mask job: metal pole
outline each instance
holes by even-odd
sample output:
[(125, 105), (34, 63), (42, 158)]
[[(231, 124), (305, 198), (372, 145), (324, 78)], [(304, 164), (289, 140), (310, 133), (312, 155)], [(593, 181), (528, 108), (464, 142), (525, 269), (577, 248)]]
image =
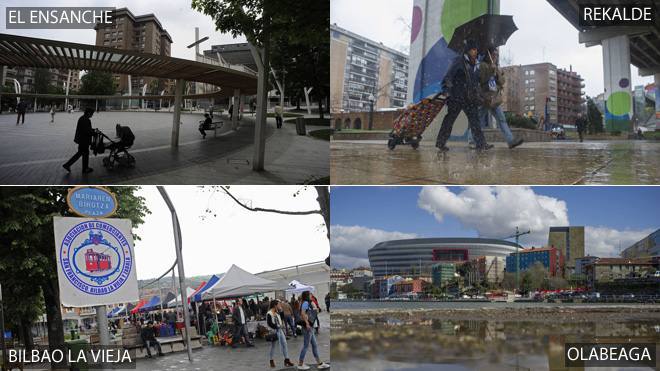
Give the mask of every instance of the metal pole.
[(516, 232), (515, 236), (516, 240), (516, 290), (520, 290), (519, 274), (520, 270), (520, 265), (519, 240), (519, 229), (520, 228), (516, 227)]
[[(175, 209), (166, 191), (163, 186), (157, 186), (158, 189), (161, 195), (171, 212), (172, 216), (173, 229), (175, 242), (175, 246), (177, 258), (177, 265), (179, 276), (180, 291), (182, 302), (185, 331), (185, 339), (189, 362), (193, 362), (190, 333), (190, 320), (185, 298), (186, 298), (185, 289), (185, 275), (182, 257), (182, 241), (179, 222)], [(178, 86), (176, 90), (180, 90)]]
[(161, 322), (164, 322), (164, 316), (163, 301), (164, 299), (162, 295), (162, 288), (159, 280), (158, 282), (159, 289), (160, 303), (160, 308), (161, 318)]
[(7, 351), (5, 339), (4, 333), (5, 335), (4, 315), (2, 297), (2, 286), (0, 283), (0, 338), (0, 343), (2, 350), (2, 369), (3, 371), (7, 369), (6, 364), (7, 366)]

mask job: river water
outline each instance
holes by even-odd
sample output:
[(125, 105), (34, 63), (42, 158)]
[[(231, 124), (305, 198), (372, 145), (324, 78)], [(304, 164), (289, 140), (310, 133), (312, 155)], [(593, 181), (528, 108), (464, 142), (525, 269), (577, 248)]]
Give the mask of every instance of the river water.
[[(652, 342), (660, 345), (660, 305), (620, 305), (529, 303), (385, 302), (333, 302), (331, 321), (331, 357), (334, 370), (570, 370), (588, 370), (592, 368), (565, 368), (564, 363), (564, 344), (578, 342)], [(652, 368), (637, 368), (637, 370), (649, 370)], [(636, 368), (621, 368), (627, 371)], [(593, 368), (599, 371), (607, 368)]]

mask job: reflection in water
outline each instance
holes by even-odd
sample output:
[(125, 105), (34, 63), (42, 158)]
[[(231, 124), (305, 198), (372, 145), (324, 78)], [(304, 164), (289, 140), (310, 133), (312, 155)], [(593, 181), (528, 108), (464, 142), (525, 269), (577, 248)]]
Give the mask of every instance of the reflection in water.
[(570, 311), (564, 314), (558, 313), (545, 319), (518, 317), (519, 312), (511, 311), (489, 319), (450, 319), (424, 311), (420, 312), (373, 314), (359, 314), (341, 313), (332, 315), (332, 337), (331, 356), (334, 370), (364, 369), (395, 370), (409, 369), (502, 370), (569, 370), (564, 367), (563, 345), (568, 342), (660, 342), (660, 318), (657, 311), (645, 317), (643, 311), (629, 318), (619, 312), (612, 318), (599, 312), (591, 316), (573, 315)]

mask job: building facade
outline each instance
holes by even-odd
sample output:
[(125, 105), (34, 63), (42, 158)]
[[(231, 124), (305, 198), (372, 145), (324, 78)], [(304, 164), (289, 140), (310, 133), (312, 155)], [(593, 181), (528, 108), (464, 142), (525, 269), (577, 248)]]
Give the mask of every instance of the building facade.
[(575, 260), (585, 256), (585, 251), (584, 226), (568, 226), (566, 227), (550, 227), (549, 232), (548, 242), (547, 246), (554, 247), (560, 251), (563, 257), (565, 264), (565, 275), (567, 276), (574, 273), (575, 267)]
[[(128, 8), (119, 8), (112, 13), (113, 23), (108, 25), (95, 25), (96, 35), (96, 45), (120, 49), (167, 56), (171, 55), (172, 38), (154, 14), (134, 16)], [(157, 82), (159, 91), (164, 89), (168, 90), (172, 88), (169, 82), (151, 77), (141, 76), (131, 76), (132, 94), (138, 95), (145, 84), (149, 86), (153, 80)], [(128, 92), (128, 75), (113, 74), (116, 90), (124, 93)]]
[(331, 90), (331, 113), (346, 111), (369, 111), (373, 100), (373, 110), (387, 108), (401, 108), (406, 105), (408, 80), (408, 55), (361, 36), (333, 24), (331, 28), (330, 48)]
[[(0, 85), (13, 87), (13, 79), (17, 80), (21, 86), (21, 92), (28, 92), (32, 93), (36, 92), (35, 85), (35, 73), (36, 69), (25, 67), (16, 67), (2, 66), (2, 80), (4, 83)], [(50, 77), (50, 86), (56, 87), (65, 90), (67, 81), (70, 83), (70, 92), (79, 90), (80, 86), (80, 79), (79, 77), (80, 71), (76, 70), (60, 69), (49, 69)], [(69, 71), (71, 75), (69, 80)], [(49, 93), (47, 92), (38, 92), (41, 93)]]
[(584, 100), (582, 96), (584, 85), (583, 80), (572, 68), (568, 70), (560, 69), (551, 63), (534, 64), (515, 66), (508, 66), (503, 68), (506, 79), (503, 94), (503, 111), (524, 115), (530, 115), (538, 119), (545, 116), (547, 101), (547, 114), (551, 123), (574, 125), (579, 113), (584, 111), (583, 106)]
[(660, 228), (650, 234), (646, 237), (639, 241), (622, 251), (621, 257), (626, 258), (640, 258), (653, 257), (660, 256)]
[(514, 273), (517, 272), (518, 257), (519, 259), (519, 267), (521, 272), (528, 270), (536, 264), (540, 263), (547, 269), (550, 276), (563, 276), (564, 268), (564, 260), (561, 252), (558, 248), (550, 247), (548, 248), (534, 248), (522, 250), (518, 253), (513, 253), (506, 257), (506, 271), (510, 273)]
[(446, 262), (432, 265), (432, 283), (434, 286), (441, 287), (445, 285), (453, 280), (455, 276), (456, 270), (455, 264), (450, 262)]
[(508, 241), (495, 239), (475, 238), (420, 238), (418, 239), (396, 240), (380, 242), (368, 251), (369, 262), (375, 278), (393, 275), (410, 276), (431, 276), (432, 266), (441, 262), (446, 258), (454, 255), (463, 257), (467, 250), (467, 259), (472, 259), (483, 256), (490, 257), (499, 257), (503, 258), (521, 246)]
[(588, 285), (592, 286), (597, 283), (601, 283), (610, 282), (617, 279), (643, 276), (646, 272), (654, 270), (654, 262), (652, 258), (639, 258), (635, 259), (619, 258), (598, 258), (590, 264), (586, 265), (584, 269), (586, 273)]

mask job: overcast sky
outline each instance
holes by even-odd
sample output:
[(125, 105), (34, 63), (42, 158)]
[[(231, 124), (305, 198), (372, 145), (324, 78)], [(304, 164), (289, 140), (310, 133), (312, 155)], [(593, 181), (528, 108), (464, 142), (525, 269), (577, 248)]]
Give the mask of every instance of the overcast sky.
[[(529, 64), (543, 62), (551, 62), (559, 68), (569, 69), (571, 67), (585, 79), (585, 91), (587, 95), (594, 96), (603, 92), (602, 48), (598, 46), (588, 48), (578, 43), (578, 31), (544, 0), (501, 0), (501, 14), (512, 15), (519, 30), (512, 35), (507, 44), (501, 51), (501, 56), (511, 58), (512, 64)], [(410, 37), (410, 30), (408, 26), (411, 22), (413, 0), (331, 0), (331, 22), (351, 31), (388, 46), (407, 53), (409, 49)], [(631, 65), (631, 70), (633, 85), (647, 84), (653, 82), (653, 77), (639, 77), (635, 67)]]
[(93, 29), (79, 30), (38, 30), (6, 29), (5, 8), (15, 6), (32, 7), (57, 6), (62, 7), (91, 6), (121, 8), (126, 7), (136, 16), (152, 13), (156, 16), (161, 24), (170, 35), (173, 41), (171, 51), (172, 57), (194, 60), (194, 48), (189, 49), (185, 48), (194, 41), (194, 27), (200, 27), (200, 38), (207, 36), (211, 38), (200, 45), (200, 50), (210, 49), (210, 45), (245, 42), (245, 38), (241, 36), (235, 40), (231, 35), (217, 32), (211, 18), (191, 9), (191, 0), (172, 0), (168, 1), (156, 0), (54, 0), (50, 1), (20, 0), (2, 0), (0, 22), (0, 30), (4, 33), (63, 41), (91, 44), (95, 44), (95, 37), (96, 33)]
[[(329, 254), (329, 244), (321, 215), (294, 216), (248, 211), (242, 208), (222, 192), (210, 192), (209, 187), (181, 186), (167, 186), (166, 190), (175, 206), (181, 226), (183, 242), (183, 257), (186, 276), (207, 275), (224, 272), (233, 264), (254, 273), (324, 260)], [(134, 244), (138, 279), (156, 278), (171, 266), (176, 256), (174, 246), (171, 217), (168, 209), (156, 187), (143, 187), (139, 193), (146, 198), (147, 205), (152, 213), (135, 232), (142, 238)], [(315, 187), (289, 186), (231, 186), (230, 192), (246, 203), (259, 207), (298, 211), (319, 209)], [(212, 210), (212, 214), (206, 214), (207, 209)]]

